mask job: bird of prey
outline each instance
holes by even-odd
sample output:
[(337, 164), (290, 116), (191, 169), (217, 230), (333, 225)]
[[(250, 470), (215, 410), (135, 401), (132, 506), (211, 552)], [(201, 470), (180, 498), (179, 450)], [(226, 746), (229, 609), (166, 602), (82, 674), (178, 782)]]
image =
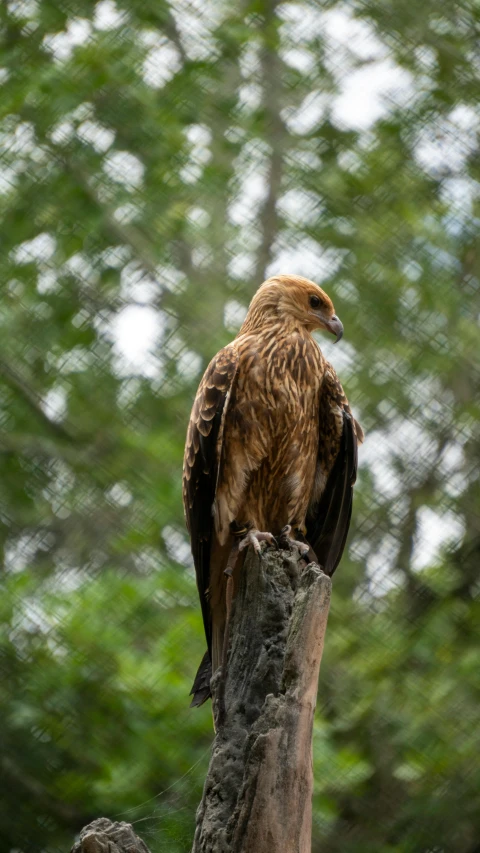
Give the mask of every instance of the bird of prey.
[(264, 282), (254, 295), (245, 320), (236, 338), (219, 352), (208, 365), (197, 392), (188, 427), (183, 470), (183, 493), (186, 522), (190, 537), (208, 649), (202, 661), (192, 689), (192, 705), (201, 705), (210, 695), (210, 678), (222, 662), (227, 614), (227, 575), (237, 577), (243, 561), (237, 557), (250, 545), (259, 553), (262, 540), (275, 545), (277, 536), (289, 537), (331, 576), (342, 556), (351, 516), (353, 487), (357, 468), (357, 443), (363, 440), (363, 431), (352, 415), (346, 396), (331, 364), (326, 359), (311, 333), (318, 328), (334, 334), (339, 341), (344, 329), (327, 294), (311, 280), (295, 275), (277, 275)]

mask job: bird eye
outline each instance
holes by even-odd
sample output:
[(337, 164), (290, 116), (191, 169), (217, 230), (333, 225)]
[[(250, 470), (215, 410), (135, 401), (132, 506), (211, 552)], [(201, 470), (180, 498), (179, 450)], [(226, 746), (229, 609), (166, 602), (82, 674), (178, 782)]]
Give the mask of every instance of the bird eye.
[(317, 308), (321, 303), (321, 301), (319, 297), (315, 295), (311, 295), (309, 299), (310, 305), (313, 308)]

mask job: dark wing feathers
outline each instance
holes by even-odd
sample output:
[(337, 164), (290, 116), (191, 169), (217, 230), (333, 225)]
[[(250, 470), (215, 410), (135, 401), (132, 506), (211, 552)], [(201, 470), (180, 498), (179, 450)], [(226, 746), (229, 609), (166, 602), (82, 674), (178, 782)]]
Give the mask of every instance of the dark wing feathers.
[(193, 684), (190, 693), (194, 697), (191, 702), (190, 707), (196, 707), (202, 705), (207, 699), (211, 697), (210, 683), (212, 676), (212, 667), (209, 650), (206, 650), (199, 667)]
[[(306, 523), (306, 537), (325, 573), (331, 576), (337, 567), (342, 556), (349, 528), (352, 510), (353, 488), (357, 474), (357, 424), (351, 413), (342, 388), (333, 371), (327, 370), (322, 395), (320, 417), (319, 452), (317, 464), (324, 473), (328, 470), (325, 486), (317, 501), (309, 507)], [(342, 420), (340, 438), (338, 420), (339, 414)], [(334, 460), (333, 465), (329, 462), (333, 455)], [(363, 432), (358, 438), (363, 438)]]
[(344, 410), (343, 415), (343, 428), (338, 453), (320, 499), (310, 512), (306, 524), (307, 528), (306, 537), (313, 549), (320, 565), (329, 577), (333, 574), (342, 556), (348, 532), (352, 510), (353, 486), (356, 478), (357, 464), (357, 442), (354, 430), (352, 416)]
[(213, 527), (212, 509), (215, 497), (218, 472), (218, 459), (222, 449), (217, 446), (223, 430), (223, 420), (227, 408), (226, 404), (236, 376), (238, 357), (235, 348), (230, 346), (220, 351), (210, 363), (200, 384), (193, 406), (187, 433), (183, 475), (183, 494), (186, 523), (189, 531), (206, 636), (209, 652), (211, 647), (211, 618), (208, 600), (208, 591), (210, 580), (210, 556)]

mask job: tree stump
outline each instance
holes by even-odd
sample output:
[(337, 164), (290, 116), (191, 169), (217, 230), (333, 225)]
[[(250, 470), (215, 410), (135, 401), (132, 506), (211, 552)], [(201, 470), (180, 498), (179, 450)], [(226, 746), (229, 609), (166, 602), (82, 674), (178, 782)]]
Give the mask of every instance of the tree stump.
[[(230, 642), (224, 691), (225, 716), (216, 734), (202, 799), (197, 812), (193, 853), (311, 853), (311, 804), (313, 788), (312, 733), (319, 672), (330, 601), (331, 581), (313, 562), (306, 567), (295, 548), (290, 552), (267, 549), (260, 558), (250, 549), (242, 569), (232, 611)], [(214, 715), (218, 721), (218, 693), (222, 676), (219, 670), (212, 680)]]
[(98, 818), (81, 830), (78, 840), (74, 843), (71, 853), (150, 853), (146, 845), (135, 833), (131, 825), (125, 822), (113, 822), (107, 818)]

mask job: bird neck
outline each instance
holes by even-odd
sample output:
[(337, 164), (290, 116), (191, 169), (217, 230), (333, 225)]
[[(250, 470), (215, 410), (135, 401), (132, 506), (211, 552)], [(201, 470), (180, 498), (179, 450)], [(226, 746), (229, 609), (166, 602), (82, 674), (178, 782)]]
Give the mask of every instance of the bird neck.
[(269, 310), (265, 310), (265, 304), (257, 309), (254, 307), (250, 309), (238, 334), (238, 337), (245, 335), (260, 335), (265, 338), (269, 338), (273, 337), (280, 338), (286, 337), (293, 334), (298, 334), (306, 338), (310, 338), (310, 334), (306, 327), (296, 318), (291, 315), (279, 315), (276, 306)]

